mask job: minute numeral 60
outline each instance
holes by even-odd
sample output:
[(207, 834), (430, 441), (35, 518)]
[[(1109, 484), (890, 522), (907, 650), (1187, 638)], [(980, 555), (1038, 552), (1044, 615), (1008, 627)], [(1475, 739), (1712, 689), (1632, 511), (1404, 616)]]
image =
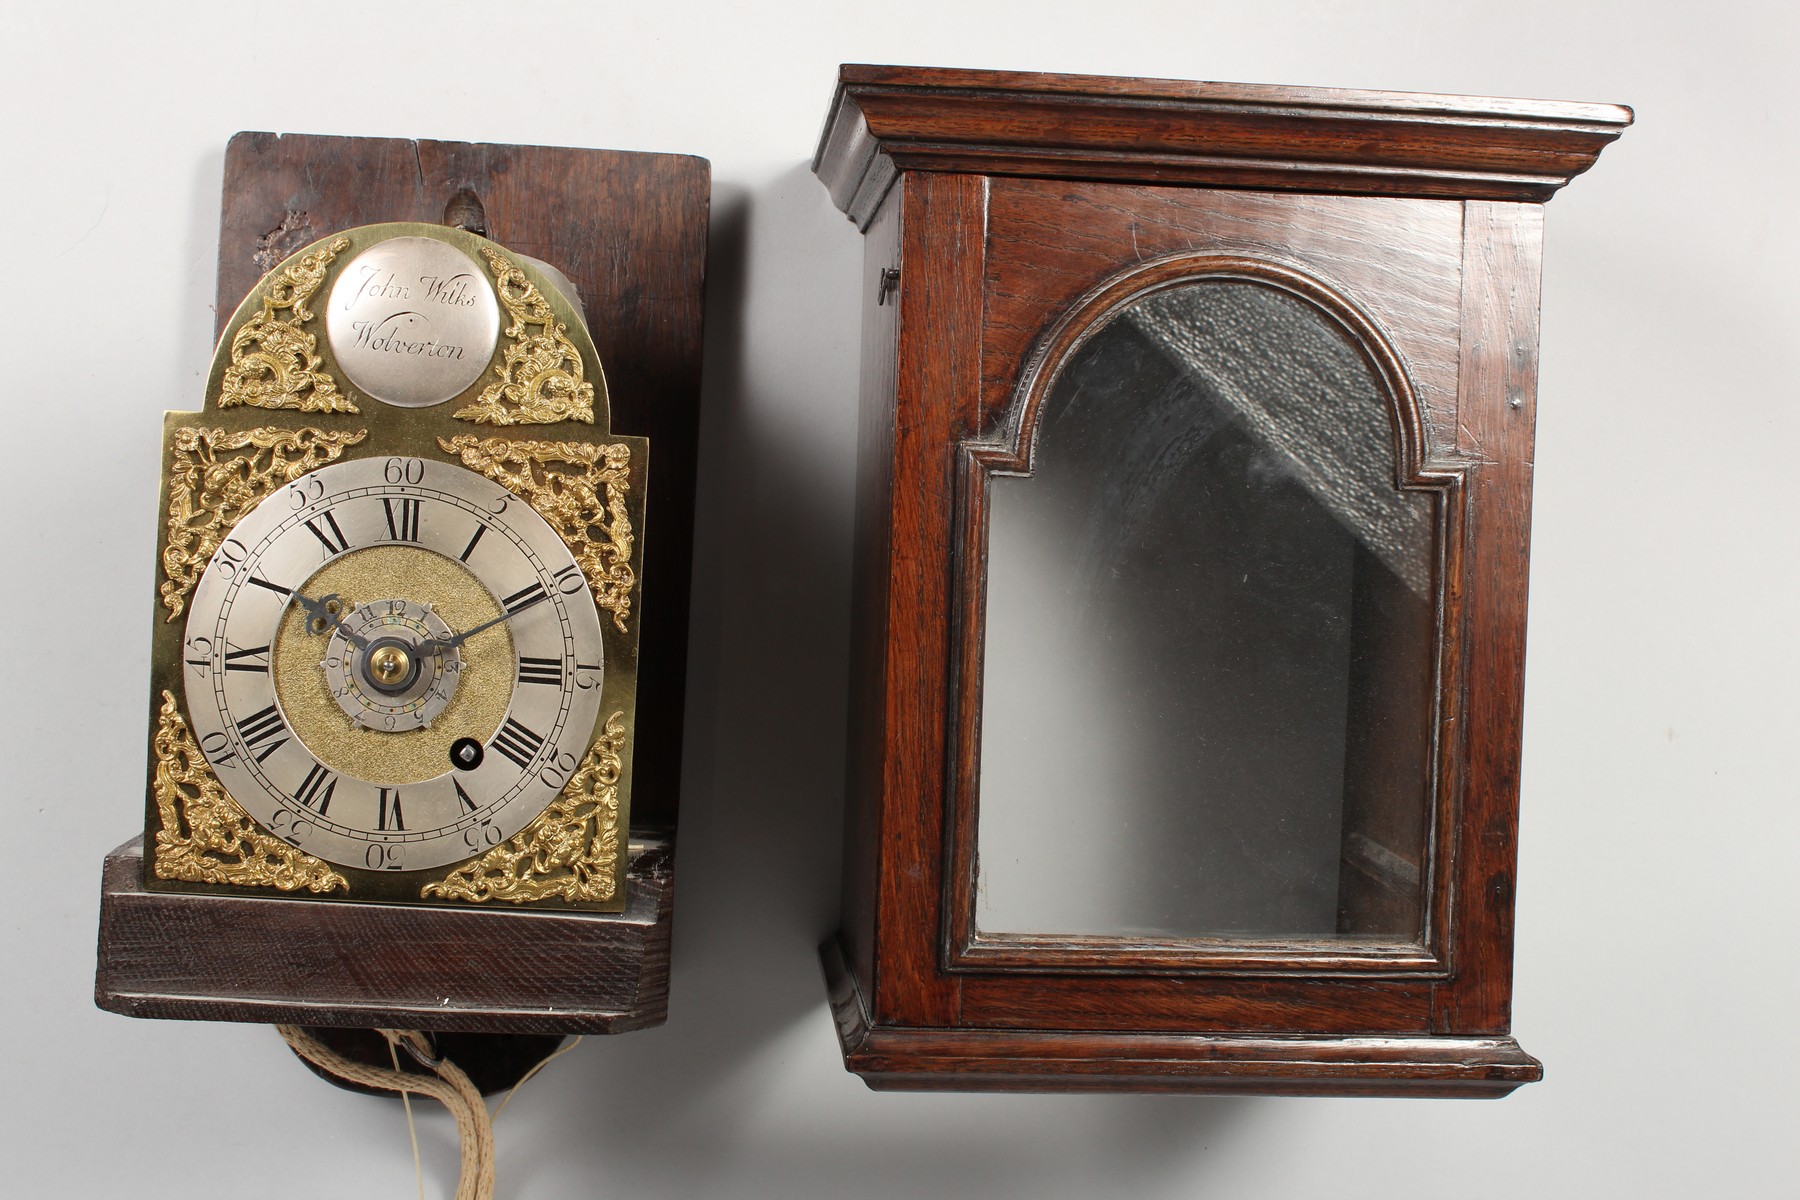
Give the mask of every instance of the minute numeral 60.
[(383, 474), (384, 480), (391, 485), (406, 484), (417, 485), (422, 483), (426, 464), (421, 460), (409, 458), (390, 458), (384, 463)]

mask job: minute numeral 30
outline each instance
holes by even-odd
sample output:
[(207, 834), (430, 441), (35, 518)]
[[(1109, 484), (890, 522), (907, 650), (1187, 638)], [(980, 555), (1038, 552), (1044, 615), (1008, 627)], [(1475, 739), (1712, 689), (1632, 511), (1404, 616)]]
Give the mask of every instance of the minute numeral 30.
[(397, 500), (384, 497), (382, 501), (390, 539), (395, 541), (418, 542), (421, 502), (418, 498), (401, 498)]
[(526, 769), (542, 747), (544, 741), (543, 737), (520, 723), (512, 717), (508, 717), (494, 739), (490, 748), (505, 756), (521, 769)]

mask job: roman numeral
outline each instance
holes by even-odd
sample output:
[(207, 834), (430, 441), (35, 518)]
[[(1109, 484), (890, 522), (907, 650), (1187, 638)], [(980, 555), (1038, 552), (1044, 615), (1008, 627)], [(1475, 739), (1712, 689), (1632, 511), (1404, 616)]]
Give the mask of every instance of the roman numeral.
[(251, 584), (262, 587), (279, 595), (286, 599), (292, 594), (292, 589), (272, 583), (252, 573), (248, 581)]
[(227, 641), (224, 669), (228, 671), (240, 671), (268, 673), (269, 669), (268, 657), (270, 649), (269, 645), (245, 649), (234, 649)]
[(537, 603), (547, 599), (548, 595), (541, 582), (535, 582), (501, 601), (509, 616), (515, 616)]
[(490, 748), (497, 751), (512, 761), (521, 769), (526, 769), (543, 745), (544, 738), (509, 716), (492, 742)]
[(287, 729), (273, 701), (269, 706), (237, 722), (236, 727), (239, 736), (252, 751), (257, 751), (261, 743), (269, 743), (254, 755), (260, 765), (287, 741)]
[(417, 542), (419, 538), (419, 528), (421, 501), (417, 498), (401, 498), (398, 502), (384, 497), (382, 501), (385, 512), (390, 539), (397, 541)]
[(311, 531), (324, 547), (328, 557), (343, 553), (348, 549), (347, 540), (330, 509), (319, 515), (331, 529), (329, 534), (320, 528), (314, 519), (304, 522), (306, 528)]
[(320, 764), (315, 763), (294, 794), (294, 798), (303, 805), (312, 809), (322, 816), (326, 815), (335, 789), (336, 776)]
[(468, 813), (473, 814), (477, 808), (475, 803), (459, 782), (453, 778), (452, 783), (458, 798)]
[(464, 550), (458, 558), (465, 564), (488, 529), (486, 525), (478, 522), (474, 533)]
[(400, 794), (397, 788), (380, 787), (379, 793), (378, 831), (404, 831)]
[(537, 658), (520, 656), (518, 668), (518, 681), (522, 684), (544, 684), (560, 688), (563, 684), (563, 663), (561, 659), (547, 658)]

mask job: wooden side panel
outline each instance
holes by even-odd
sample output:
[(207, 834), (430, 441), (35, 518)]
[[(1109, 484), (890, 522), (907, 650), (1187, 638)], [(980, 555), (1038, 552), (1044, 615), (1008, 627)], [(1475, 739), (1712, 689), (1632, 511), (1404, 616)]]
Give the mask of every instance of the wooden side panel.
[(881, 823), (881, 871), (873, 1007), (877, 1021), (916, 1025), (954, 1022), (959, 1008), (956, 982), (938, 971), (939, 914), (944, 878), (944, 795), (947, 772), (947, 731), (944, 713), (950, 665), (950, 540), (955, 442), (973, 432), (979, 404), (980, 343), (969, 333), (981, 327), (987, 181), (971, 176), (923, 175), (905, 178), (901, 218), (900, 328), (892, 463), (891, 536), (884, 708), (886, 730)]
[(1464, 1033), (1505, 1032), (1510, 1026), (1514, 893), (1538, 340), (1542, 208), (1531, 204), (1469, 202), (1466, 217), (1458, 451), (1474, 464), (1468, 476), (1463, 591), (1465, 638), (1462, 670), (1468, 715), (1463, 733), (1463, 788), (1456, 823), (1452, 947), (1457, 976), (1440, 994), (1436, 1028)]
[(899, 323), (898, 297), (883, 287), (884, 272), (898, 269), (900, 258), (901, 190), (894, 190), (867, 231), (862, 286), (863, 313), (858, 452), (852, 569), (849, 738), (843, 862), (841, 936), (861, 994), (874, 995), (877, 892), (881, 876), (882, 812), (889, 587), (895, 432), (895, 378)]
[(645, 571), (633, 781), (632, 821), (643, 827), (673, 828), (679, 799), (710, 167), (697, 157), (583, 149), (240, 132), (227, 149), (220, 239), (217, 320), (220, 331), (238, 303), (261, 276), (299, 247), (346, 226), (391, 221), (445, 222), (447, 209), (465, 189), (479, 199), (490, 238), (562, 269), (577, 288), (608, 380), (615, 431), (651, 438)]

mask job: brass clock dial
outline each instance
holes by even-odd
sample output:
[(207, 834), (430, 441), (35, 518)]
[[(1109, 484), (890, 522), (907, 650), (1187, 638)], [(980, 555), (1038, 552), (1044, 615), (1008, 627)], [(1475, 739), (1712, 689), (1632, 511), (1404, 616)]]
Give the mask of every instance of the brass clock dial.
[(262, 828), (320, 860), (366, 870), (413, 871), (464, 861), (518, 834), (551, 804), (576, 772), (594, 736), (606, 672), (600, 619), (586, 577), (561, 538), (529, 504), (489, 479), (449, 463), (412, 457), (375, 457), (322, 466), (275, 490), (238, 522), (212, 556), (194, 592), (184, 636), (182, 676), (194, 737), (221, 784)]

